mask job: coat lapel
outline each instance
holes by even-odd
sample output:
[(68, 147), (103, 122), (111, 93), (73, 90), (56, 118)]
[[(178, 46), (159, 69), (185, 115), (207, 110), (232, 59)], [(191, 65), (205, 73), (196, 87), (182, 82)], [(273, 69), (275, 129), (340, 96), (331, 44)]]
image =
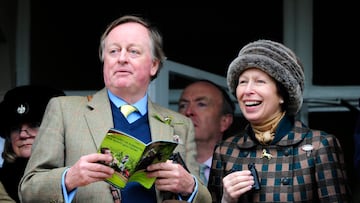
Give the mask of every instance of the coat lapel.
[(88, 126), (92, 137), (98, 149), (104, 137), (108, 130), (114, 126), (112, 116), (111, 108), (109, 99), (108, 98), (107, 91), (105, 88), (93, 95), (92, 99), (87, 103), (89, 110), (85, 115), (86, 122), (88, 123)]
[[(98, 149), (105, 135), (110, 128), (114, 127), (112, 114), (110, 104), (108, 97), (106, 88), (93, 95), (92, 99), (87, 103), (89, 110), (85, 115), (85, 118), (89, 128), (92, 137)], [(161, 118), (164, 118), (170, 115), (164, 115), (160, 108), (153, 104), (149, 98), (148, 100), (148, 114), (150, 130), (151, 132), (152, 140), (174, 140), (174, 129), (170, 125), (166, 124), (155, 118), (155, 114)]]
[(174, 129), (169, 125), (167, 124), (154, 117), (159, 116), (160, 118), (164, 118), (170, 115), (163, 115), (163, 112), (152, 103), (150, 99), (148, 99), (148, 112), (149, 122), (152, 139), (153, 141), (156, 140), (173, 140), (174, 133)]

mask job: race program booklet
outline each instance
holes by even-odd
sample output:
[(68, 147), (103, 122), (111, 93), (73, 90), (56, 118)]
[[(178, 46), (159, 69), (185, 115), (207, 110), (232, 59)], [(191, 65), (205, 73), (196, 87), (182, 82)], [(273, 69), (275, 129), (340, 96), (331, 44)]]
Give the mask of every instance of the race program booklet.
[(100, 146), (98, 153), (111, 153), (113, 157), (112, 163), (102, 163), (108, 165), (114, 169), (115, 171), (114, 175), (110, 178), (106, 179), (107, 182), (118, 188), (124, 188), (127, 182), (138, 182), (149, 190), (155, 181), (155, 178), (146, 178), (146, 169), (150, 164), (164, 162), (169, 159), (176, 147), (179, 143), (171, 140), (156, 140), (146, 144), (140, 140), (130, 135), (111, 127), (107, 133)]

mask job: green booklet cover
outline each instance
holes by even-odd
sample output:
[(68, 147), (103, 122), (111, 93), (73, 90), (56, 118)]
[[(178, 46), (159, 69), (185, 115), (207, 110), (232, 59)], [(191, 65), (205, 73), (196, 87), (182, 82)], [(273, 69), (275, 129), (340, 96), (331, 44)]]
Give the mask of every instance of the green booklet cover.
[(146, 178), (146, 167), (151, 164), (155, 163), (164, 162), (169, 159), (178, 144), (178, 142), (167, 140), (156, 140), (146, 144), (140, 140), (130, 135), (115, 129), (111, 128), (107, 133), (98, 150), (99, 153), (111, 153), (113, 157), (113, 161), (106, 164), (112, 167), (115, 171), (115, 172), (111, 178), (106, 179), (107, 182), (119, 188), (124, 188), (127, 182), (131, 182), (133, 181), (138, 182), (149, 190), (155, 181), (155, 178)]

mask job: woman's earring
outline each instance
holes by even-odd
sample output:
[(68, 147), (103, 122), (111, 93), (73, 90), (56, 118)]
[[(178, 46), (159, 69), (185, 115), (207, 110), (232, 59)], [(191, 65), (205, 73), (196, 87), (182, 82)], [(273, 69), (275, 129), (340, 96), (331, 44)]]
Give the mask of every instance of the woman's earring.
[(285, 101), (281, 99), (280, 102), (280, 104), (283, 104), (284, 102)]

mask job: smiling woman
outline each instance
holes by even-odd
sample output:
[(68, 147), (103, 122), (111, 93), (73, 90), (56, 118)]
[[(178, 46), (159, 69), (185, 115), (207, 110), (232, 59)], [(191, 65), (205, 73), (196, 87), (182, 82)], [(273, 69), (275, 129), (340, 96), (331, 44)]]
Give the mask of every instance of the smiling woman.
[[(213, 203), (228, 202), (281, 202), (326, 202), (330, 200), (338, 202), (352, 202), (352, 194), (349, 187), (344, 154), (340, 143), (337, 137), (322, 130), (311, 129), (296, 116), (300, 110), (303, 102), (304, 81), (305, 77), (304, 70), (301, 62), (292, 50), (280, 43), (269, 40), (257, 40), (242, 47), (238, 55), (229, 65), (227, 77), (227, 83), (232, 93), (236, 97), (244, 117), (249, 121), (249, 125), (241, 132), (230, 137), (216, 146), (209, 178), (208, 190), (212, 193)], [(256, 176), (261, 180), (258, 189), (254, 188), (255, 177), (249, 170), (248, 163), (254, 163), (257, 170)], [(305, 187), (310, 185), (315, 187)]]

